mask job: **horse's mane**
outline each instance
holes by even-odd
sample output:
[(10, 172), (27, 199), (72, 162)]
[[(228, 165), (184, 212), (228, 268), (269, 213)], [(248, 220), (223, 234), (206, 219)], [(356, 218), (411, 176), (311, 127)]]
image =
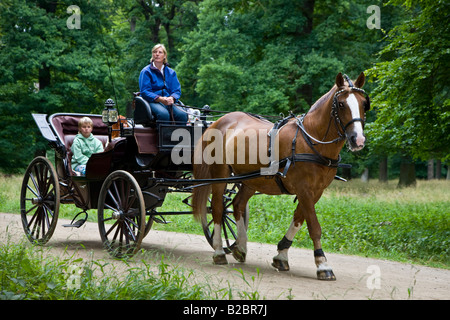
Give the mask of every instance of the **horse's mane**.
[(321, 105), (330, 99), (330, 98), (334, 93), (337, 87), (334, 85), (329, 92), (326, 93), (313, 104), (308, 112), (312, 112), (315, 111), (318, 106)]

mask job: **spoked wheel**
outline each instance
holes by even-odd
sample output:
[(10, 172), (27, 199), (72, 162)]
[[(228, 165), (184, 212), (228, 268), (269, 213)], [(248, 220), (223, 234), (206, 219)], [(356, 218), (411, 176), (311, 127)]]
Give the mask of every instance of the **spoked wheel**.
[[(224, 205), (224, 210), (222, 218), (222, 234), (223, 248), (226, 254), (231, 253), (233, 248), (236, 244), (237, 234), (237, 228), (235, 220), (234, 221), (232, 202), (234, 197), (239, 190), (241, 184), (235, 184), (230, 187), (226, 189), (223, 197)], [(202, 218), (202, 225), (205, 236), (208, 242), (212, 248), (213, 244), (214, 228), (214, 223), (211, 215), (207, 215), (206, 218)], [(247, 206), (244, 213), (245, 224), (246, 230), (248, 227), (249, 211)], [(209, 214), (211, 213), (211, 207), (208, 207), (207, 210)]]
[(100, 191), (98, 203), (98, 220), (99, 230), (103, 244), (112, 256), (116, 258), (122, 258), (129, 257), (136, 253), (139, 248), (145, 233), (145, 205), (143, 195), (140, 187), (135, 178), (129, 172), (118, 170), (110, 174), (105, 180)]
[(42, 245), (46, 243), (52, 236), (56, 227), (59, 212), (60, 200), (60, 190), (58, 178), (56, 171), (52, 163), (46, 157), (36, 157), (29, 165), (25, 173), (22, 184), (20, 201), (22, 222), (25, 233), (30, 242)]

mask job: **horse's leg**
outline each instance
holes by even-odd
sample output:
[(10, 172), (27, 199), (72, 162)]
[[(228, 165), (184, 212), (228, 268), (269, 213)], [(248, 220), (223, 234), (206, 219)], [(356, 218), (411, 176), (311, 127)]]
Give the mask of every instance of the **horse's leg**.
[(246, 222), (248, 218), (244, 215), (247, 207), (248, 201), (254, 194), (255, 190), (248, 187), (244, 185), (242, 185), (239, 191), (233, 200), (234, 217), (235, 217), (237, 228), (237, 235), (236, 244), (232, 250), (233, 256), (237, 261), (241, 262), (245, 262), (247, 251), (247, 227)]
[(312, 208), (306, 216), (306, 219), (309, 233), (314, 245), (314, 253), (315, 263), (317, 267), (317, 278), (320, 280), (337, 280), (333, 272), (331, 267), (327, 264), (327, 260), (321, 246), (321, 228), (317, 218), (315, 210), (312, 204)]
[(213, 255), (213, 259), (214, 263), (220, 265), (228, 263), (226, 257), (225, 251), (223, 249), (222, 236), (221, 236), (223, 217), (224, 206), (223, 197), (226, 186), (226, 184), (212, 184), (212, 195), (211, 202), (213, 221), (214, 225), (213, 236), (213, 248), (215, 251)]
[(296, 209), (293, 219), (286, 234), (278, 244), (277, 249), (279, 254), (273, 258), (272, 266), (276, 268), (280, 271), (289, 271), (288, 256), (288, 251), (291, 245), (296, 234), (300, 229), (304, 220), (300, 210), (300, 203)]

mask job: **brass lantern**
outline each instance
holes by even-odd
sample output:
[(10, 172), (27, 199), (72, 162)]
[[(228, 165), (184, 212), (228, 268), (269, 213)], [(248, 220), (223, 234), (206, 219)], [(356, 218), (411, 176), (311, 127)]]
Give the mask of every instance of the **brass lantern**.
[(118, 122), (118, 112), (116, 108), (115, 107), (115, 102), (111, 99), (107, 99), (105, 102), (105, 107), (102, 112), (102, 120), (106, 125), (111, 126), (116, 123)]

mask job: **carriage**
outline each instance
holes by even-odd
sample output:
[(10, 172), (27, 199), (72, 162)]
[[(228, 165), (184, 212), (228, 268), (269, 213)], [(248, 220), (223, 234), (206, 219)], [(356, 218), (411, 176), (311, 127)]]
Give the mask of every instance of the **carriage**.
[[(192, 178), (192, 163), (173, 163), (171, 155), (175, 148), (189, 158), (193, 150), (194, 144), (211, 122), (206, 120), (209, 110), (207, 106), (196, 112), (197, 117), (187, 124), (164, 123), (155, 121), (148, 103), (135, 93), (134, 104), (134, 117), (129, 119), (118, 117), (113, 100), (107, 99), (102, 114), (57, 113), (49, 116), (42, 114), (32, 115), (41, 133), (55, 152), (54, 161), (42, 156), (33, 159), (26, 170), (22, 184), (20, 202), (22, 223), (27, 238), (33, 243), (44, 244), (50, 239), (57, 225), (60, 204), (73, 204), (80, 210), (69, 224), (63, 224), (64, 227), (79, 228), (86, 222), (89, 209), (97, 209), (97, 221), (102, 242), (109, 253), (114, 257), (120, 258), (130, 256), (137, 252), (143, 239), (149, 232), (154, 222), (167, 224), (166, 215), (193, 214), (190, 210), (190, 193), (197, 182)], [(78, 120), (85, 115), (93, 120), (93, 135), (103, 143), (104, 152), (93, 154), (86, 165), (86, 175), (82, 176), (72, 170), (71, 165), (72, 152), (71, 147), (78, 130)], [(231, 202), (239, 187), (239, 183), (232, 183), (224, 195), (224, 250), (230, 252), (236, 237), (235, 225), (232, 214)], [(187, 210), (179, 212), (158, 212), (168, 193), (179, 192), (185, 193), (186, 197), (183, 201)], [(178, 141), (172, 141), (172, 135), (178, 128), (189, 135), (188, 144)], [(201, 222), (208, 242), (212, 245), (212, 236), (211, 221), (205, 221)]]
[[(354, 83), (347, 75), (337, 74), (333, 87), (314, 104), (307, 113), (299, 116), (292, 114), (274, 123), (259, 116), (241, 112), (227, 113), (215, 121), (205, 121), (209, 108), (202, 108), (197, 120), (189, 124), (160, 123), (154, 121), (149, 104), (139, 96), (135, 97), (134, 117), (130, 119), (119, 119), (113, 103), (109, 98), (101, 115), (88, 115), (94, 122), (93, 134), (104, 143), (104, 152), (92, 155), (87, 164), (85, 176), (77, 176), (71, 169), (71, 145), (78, 130), (77, 124), (82, 114), (33, 115), (42, 134), (55, 151), (55, 163), (44, 157), (36, 157), (27, 168), (21, 190), (21, 214), (24, 230), (30, 241), (44, 245), (55, 231), (60, 204), (71, 203), (82, 210), (67, 227), (79, 227), (86, 221), (88, 209), (97, 209), (97, 221), (102, 242), (112, 256), (122, 258), (137, 252), (143, 239), (154, 222), (166, 223), (165, 215), (182, 214), (193, 214), (201, 223), (207, 240), (214, 250), (213, 260), (215, 264), (227, 264), (226, 254), (231, 252), (237, 261), (245, 262), (247, 250), (248, 200), (255, 194), (292, 194), (298, 203), (288, 230), (277, 246), (278, 253), (271, 264), (280, 271), (289, 271), (288, 251), (296, 234), (305, 221), (314, 246), (314, 260), (317, 267), (317, 277), (321, 280), (337, 280), (328, 264), (321, 243), (321, 229), (314, 206), (333, 179), (345, 180), (336, 175), (340, 162), (340, 151), (346, 142), (351, 151), (360, 151), (365, 145), (364, 127), (366, 114), (370, 109), (370, 98), (362, 88), (366, 77), (362, 71)], [(163, 212), (159, 211), (167, 194), (173, 192), (180, 192), (188, 194), (182, 202), (192, 209), (182, 212)], [(218, 141), (221, 145), (213, 163), (205, 160), (195, 163), (196, 155), (207, 150)], [(246, 137), (258, 133), (258, 139), (239, 148), (235, 141), (245, 141)], [(267, 162), (250, 160), (254, 154), (263, 155)], [(242, 161), (234, 161), (243, 154)]]

